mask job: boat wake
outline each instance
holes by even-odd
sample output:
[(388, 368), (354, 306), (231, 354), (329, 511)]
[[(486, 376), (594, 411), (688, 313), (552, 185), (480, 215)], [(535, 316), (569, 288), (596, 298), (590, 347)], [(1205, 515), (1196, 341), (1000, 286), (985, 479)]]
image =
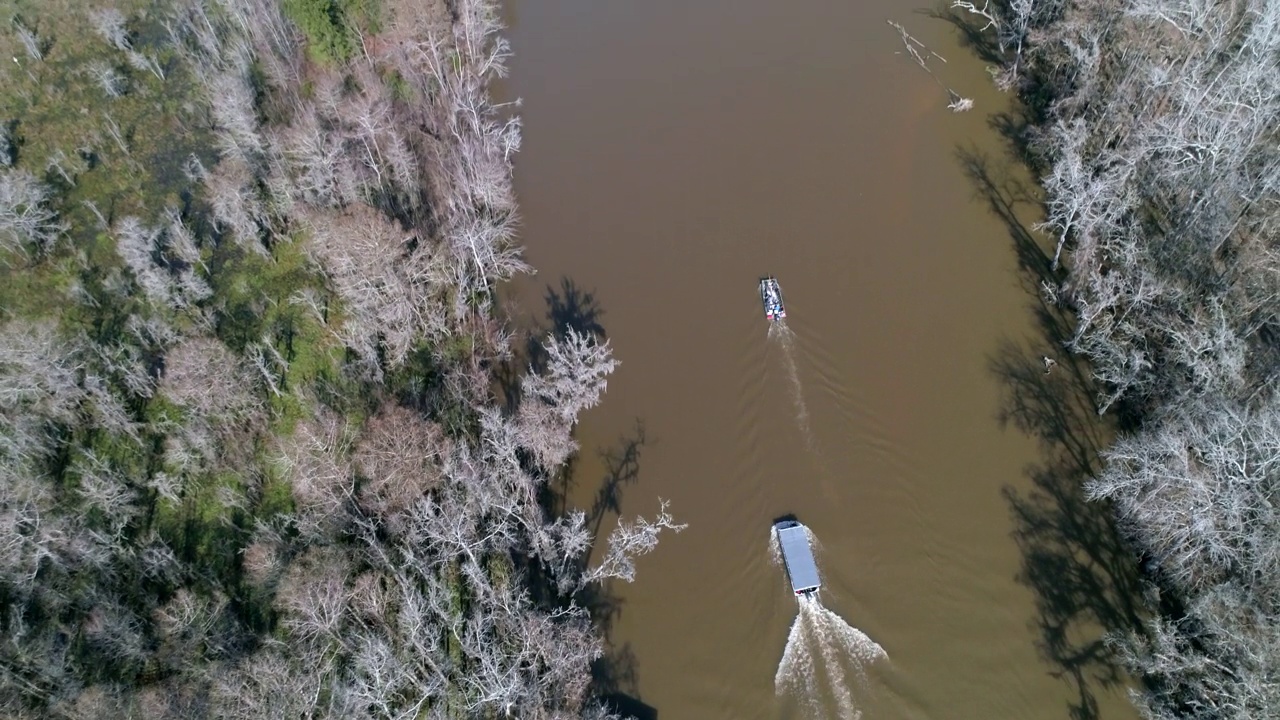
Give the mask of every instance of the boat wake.
[[(850, 625), (836, 613), (822, 605), (817, 591), (797, 596), (799, 608), (791, 628), (783, 654), (775, 675), (775, 692), (780, 697), (789, 697), (804, 707), (810, 718), (832, 717), (844, 720), (853, 720), (861, 716), (855, 697), (858, 689), (865, 687), (866, 667), (878, 660), (887, 658), (887, 654), (881, 646), (860, 630)], [(775, 564), (783, 565), (775, 529), (771, 543), (771, 559)]]
[(797, 424), (808, 449), (816, 455), (818, 454), (816, 443), (810, 424), (809, 413), (795, 355), (795, 335), (786, 324), (785, 320), (776, 320), (769, 327), (769, 338), (780, 347), (785, 370), (791, 387), (796, 413)]

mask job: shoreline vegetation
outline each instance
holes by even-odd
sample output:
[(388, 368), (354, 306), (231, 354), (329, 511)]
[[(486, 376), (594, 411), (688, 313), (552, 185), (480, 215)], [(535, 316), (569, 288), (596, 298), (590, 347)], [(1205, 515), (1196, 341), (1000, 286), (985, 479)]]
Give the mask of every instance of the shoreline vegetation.
[[(1140, 568), (1143, 579), (1136, 598), (1116, 598), (1113, 614), (1093, 614), (1112, 630), (1105, 644), (1059, 660), (1081, 686), (1080, 717), (1097, 717), (1083, 677), (1090, 663), (1122, 665), (1139, 682), (1131, 696), (1143, 715), (1152, 719), (1274, 717), (1280, 710), (1280, 512), (1276, 505), (1280, 482), (1280, 256), (1277, 252), (1280, 106), (1280, 5), (1253, 0), (1218, 5), (1174, 0), (998, 0), (981, 5), (956, 0), (941, 14), (958, 26), (991, 68), (998, 87), (1018, 93), (1018, 111), (995, 119), (1019, 160), (1041, 179), (1047, 249), (1020, 253), (1022, 265), (1039, 280), (1041, 320), (1065, 353), (1088, 362), (1079, 386), (1093, 388), (1093, 410), (1112, 419), (1118, 436), (1095, 457), (1063, 423), (1074, 410), (1054, 405), (1044, 393), (1022, 400), (1019, 423), (1039, 427), (1056, 453), (1087, 452), (1069, 461), (1087, 470), (1074, 490), (1091, 501), (1087, 513), (1113, 515), (1126, 545), (1125, 558), (1090, 553), (1077, 518), (1064, 544), (1084, 551), (1060, 560), (1086, 577), (1123, 577)], [(1001, 185), (976, 164), (971, 170), (1001, 212)], [(1089, 606), (1090, 600), (1050, 597), (1055, 610)], [(1116, 590), (1095, 584), (1080, 591), (1106, 595)], [(1117, 680), (1104, 668), (1095, 679), (1109, 685)], [(1046, 645), (1070, 645), (1074, 640), (1046, 637)], [(1051, 593), (1066, 594), (1060, 574)], [(1057, 371), (1075, 373), (1073, 361)]]
[(520, 142), (520, 120), (490, 101), (488, 83), (503, 74), (509, 53), (492, 0), (126, 0), (94, 9), (69, 0), (18, 1), (0, 31), (5, 58), (0, 116), (0, 714), (12, 718), (447, 718), (616, 718), (592, 680), (605, 648), (589, 607), (602, 582), (634, 579), (636, 558), (653, 550), (662, 532), (682, 530), (661, 500), (653, 520), (621, 521), (591, 564), (594, 534), (583, 512), (554, 513), (550, 485), (578, 449), (571, 434), (579, 413), (597, 403), (617, 362), (600, 335), (563, 327), (538, 340), (526, 371), (492, 305), (496, 286), (529, 268), (521, 259), (510, 164)]
[[(0, 28), (5, 58), (0, 106), (0, 714), (14, 718), (224, 717), (615, 718), (593, 682), (605, 649), (591, 607), (602, 582), (634, 579), (636, 559), (679, 525), (659, 500), (656, 518), (621, 522), (592, 564), (595, 519), (559, 511), (551, 488), (577, 450), (572, 431), (579, 413), (598, 403), (616, 363), (602, 334), (558, 327), (523, 357), (493, 309), (495, 287), (530, 268), (520, 259), (510, 165), (520, 142), (520, 122), (487, 94), (508, 58), (496, 4), (487, 0), (125, 0), (89, 9), (72, 0), (16, 0)], [(1042, 315), (1060, 323), (1062, 351), (1089, 364), (1080, 384), (1096, 391), (1090, 410), (1113, 418), (1118, 438), (1100, 451), (1065, 440), (1057, 409), (1043, 396), (1024, 408), (1077, 466), (1094, 518), (1111, 513), (1127, 545), (1102, 574), (1142, 569), (1143, 587), (1100, 653), (1138, 678), (1133, 700), (1150, 719), (1272, 717), (1280, 706), (1280, 510), (1276, 509), (1280, 470), (1280, 256), (1276, 249), (1280, 163), (1280, 5), (1254, 0), (1214, 5), (1167, 0), (997, 0), (950, 3), (949, 16), (990, 64), (996, 85), (1019, 94), (1021, 114), (998, 119), (1019, 158), (1041, 179), (1048, 249), (1021, 258), (1039, 282)], [(1060, 356), (1056, 378), (1080, 367)]]

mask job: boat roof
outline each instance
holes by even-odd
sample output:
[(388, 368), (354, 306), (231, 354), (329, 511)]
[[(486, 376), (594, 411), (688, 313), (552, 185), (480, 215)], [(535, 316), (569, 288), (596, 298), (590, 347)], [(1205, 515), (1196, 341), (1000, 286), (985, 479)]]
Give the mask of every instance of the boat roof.
[(805, 527), (796, 521), (783, 521), (775, 525), (782, 554), (793, 590), (797, 594), (816, 589), (821, 585), (816, 564)]

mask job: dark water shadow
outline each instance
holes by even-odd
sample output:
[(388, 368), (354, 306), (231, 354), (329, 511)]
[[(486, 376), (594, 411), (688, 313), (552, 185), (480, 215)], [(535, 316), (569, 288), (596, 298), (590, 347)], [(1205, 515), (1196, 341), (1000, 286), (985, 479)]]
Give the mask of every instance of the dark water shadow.
[(598, 343), (608, 339), (604, 327), (600, 322), (603, 312), (593, 292), (582, 290), (570, 277), (561, 277), (559, 289), (548, 284), (544, 298), (547, 308), (545, 321), (537, 326), (537, 331), (528, 335), (525, 351), (529, 366), (541, 371), (545, 366), (547, 358), (544, 343), (549, 334), (562, 340), (571, 330), (580, 335), (593, 337)]
[[(579, 593), (578, 603), (588, 609), (595, 623), (604, 635), (606, 645), (605, 654), (592, 665), (592, 683), (594, 692), (619, 713), (642, 720), (646, 717), (656, 718), (657, 710), (641, 702), (638, 685), (638, 663), (629, 642), (618, 644), (612, 636), (613, 625), (621, 614), (623, 601), (616, 593), (611, 582), (593, 584)], [(601, 531), (607, 518), (621, 515), (624, 489), (639, 482), (641, 451), (651, 443), (646, 433), (643, 422), (637, 419), (632, 430), (622, 436), (611, 446), (597, 450), (604, 469), (590, 508), (586, 509), (586, 523), (595, 539), (593, 545), (582, 557), (584, 571), (605, 540)], [(573, 486), (567, 474), (564, 479), (566, 491)], [(637, 709), (649, 714), (635, 714)]]
[[(613, 627), (623, 612), (624, 602), (611, 581), (590, 584), (565, 597), (558, 591), (554, 579), (533, 563), (526, 567), (526, 575), (531, 578), (531, 594), (537, 604), (547, 608), (563, 608), (571, 602), (586, 610), (593, 624), (604, 640), (604, 654), (592, 663), (590, 692), (615, 713), (640, 720), (657, 717), (657, 709), (643, 703), (639, 694), (638, 663), (630, 643), (618, 643), (613, 636)], [(650, 443), (642, 422), (637, 421), (635, 427), (612, 444), (597, 451), (604, 465), (604, 473), (600, 478), (590, 506), (583, 509), (586, 527), (592, 532), (593, 544), (580, 557), (577, 572), (584, 572), (607, 541), (607, 535), (601, 532), (606, 520), (621, 513), (624, 489), (639, 482), (641, 451)], [(540, 500), (549, 516), (558, 517), (573, 510), (569, 496), (578, 483), (581, 465), (574, 459), (556, 478), (546, 484)]]
[(1098, 694), (1119, 692), (1130, 681), (1106, 636), (1144, 631), (1145, 587), (1137, 554), (1118, 531), (1110, 505), (1086, 500), (1083, 485), (1100, 471), (1099, 455), (1115, 433), (1115, 419), (1096, 414), (1099, 389), (1085, 363), (1067, 353), (1065, 346), (1075, 328), (1071, 311), (1045, 290), (1060, 286), (1063, 272), (1052, 268), (1050, 255), (1020, 217), (1040, 211), (1037, 191), (1016, 179), (1015, 166), (995, 164), (976, 151), (960, 150), (957, 158), (979, 195), (1006, 226), (1036, 321), (1037, 336), (1025, 342), (1004, 341), (989, 360), (989, 369), (1000, 381), (1003, 395), (998, 419), (1004, 427), (1013, 427), (1038, 441), (1042, 457), (1024, 470), (1032, 489), (1003, 488), (1014, 525), (1013, 536), (1024, 558), (1017, 580), (1035, 593), (1036, 615), (1032, 622), (1039, 635), (1036, 647), (1053, 675), (1067, 683), (1072, 691), (1067, 715), (1074, 720), (1099, 720)]
[(656, 708), (641, 701), (637, 698), (623, 693), (611, 693), (602, 698), (605, 704), (614, 712), (624, 717), (636, 720), (657, 720), (658, 712)]
[[(931, 19), (944, 21), (949, 24), (960, 34), (961, 46), (969, 50), (983, 62), (994, 64), (1002, 63), (1006, 54), (1000, 50), (994, 28), (984, 19), (946, 3), (928, 8), (922, 8), (914, 11)], [(1006, 2), (991, 3), (995, 12), (1003, 13), (1007, 6)]]
[[(617, 643), (613, 638), (613, 627), (623, 611), (624, 601), (609, 582), (595, 583), (564, 597), (559, 591), (553, 578), (535, 563), (524, 565), (534, 602), (546, 608), (564, 607), (571, 602), (587, 611), (594, 625), (605, 641), (605, 653), (591, 664), (591, 694), (616, 714), (638, 720), (657, 720), (657, 709), (642, 702), (638, 687), (638, 663), (630, 643)], [(602, 531), (608, 519), (620, 516), (625, 489), (639, 482), (642, 451), (652, 444), (642, 420), (637, 418), (633, 427), (608, 446), (595, 450), (603, 466), (589, 507), (575, 508), (571, 501), (583, 481), (584, 469), (580, 454), (575, 454), (554, 476), (545, 478), (538, 500), (549, 517), (558, 518), (578, 508), (585, 512), (585, 523), (595, 541), (580, 558), (578, 572), (585, 571), (608, 538)], [(519, 409), (520, 379), (526, 372), (543, 372), (547, 359), (544, 342), (548, 335), (563, 339), (570, 330), (603, 341), (608, 337), (601, 320), (604, 313), (593, 292), (582, 290), (571, 278), (562, 277), (558, 287), (548, 285), (545, 293), (546, 317), (520, 330), (526, 339), (494, 374), (509, 413)]]
[[(1016, 89), (1018, 100), (1009, 111), (997, 113), (991, 116), (991, 123), (1021, 156), (1020, 161), (1034, 165), (1038, 161), (1029, 150), (1028, 128), (1040, 125), (1047, 117), (1054, 98), (1050, 93), (1046, 79), (1035, 74), (1027, 64), (1023, 63), (1017, 76)], [(993, 71), (1014, 61), (1016, 47), (1001, 47), (996, 27), (985, 17), (953, 6), (949, 0), (916, 11), (929, 18), (945, 22), (957, 32), (961, 46), (987, 65)], [(1014, 16), (1013, 0), (982, 0), (973, 3), (975, 7), (987, 10), (993, 17), (1006, 18)], [(1037, 20), (1040, 24), (1048, 21), (1041, 9)], [(1033, 170), (1043, 170), (1043, 166), (1035, 166)]]
[(606, 331), (600, 322), (603, 312), (593, 292), (581, 290), (571, 278), (562, 276), (559, 291), (548, 285), (544, 298), (548, 307), (547, 317), (553, 332), (558, 336), (562, 336), (570, 328), (581, 335), (589, 335), (600, 341), (607, 340)]
[(525, 340), (513, 345), (511, 358), (493, 368), (493, 375), (498, 386), (497, 390), (507, 410), (512, 412), (518, 406), (520, 389), (519, 378), (531, 370), (538, 372), (545, 370), (547, 359), (545, 344), (548, 335), (563, 339), (570, 329), (581, 335), (588, 335), (603, 343), (608, 337), (600, 320), (604, 313), (593, 292), (581, 289), (574, 280), (565, 276), (560, 279), (559, 288), (548, 284), (544, 297), (546, 310), (543, 318), (517, 324), (518, 335)]

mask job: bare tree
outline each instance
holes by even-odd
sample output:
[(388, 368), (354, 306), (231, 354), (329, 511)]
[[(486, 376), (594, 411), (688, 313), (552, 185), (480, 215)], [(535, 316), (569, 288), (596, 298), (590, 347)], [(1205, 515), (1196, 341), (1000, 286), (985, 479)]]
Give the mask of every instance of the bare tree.
[(171, 547), (154, 533), (150, 533), (141, 540), (140, 560), (143, 576), (155, 581), (177, 585), (180, 579), (184, 568)]
[[(583, 571), (592, 538), (582, 513), (547, 518), (540, 484), (570, 456), (577, 414), (598, 403), (616, 363), (607, 344), (576, 333), (550, 338), (546, 371), (526, 377), (521, 413), (514, 418), (493, 403), (489, 361), (509, 351), (509, 332), (489, 309), (495, 282), (527, 269), (520, 257), (510, 162), (520, 143), (520, 123), (490, 101), (487, 82), (503, 73), (509, 47), (499, 35), (500, 9), (489, 0), (461, 0), (449, 12), (389, 6), (380, 38), (359, 27), (360, 53), (342, 68), (307, 65), (303, 36), (275, 3), (258, 0), (195, 0), (163, 19), (187, 68), (204, 89), (220, 158), (216, 165), (188, 160), (185, 175), (203, 187), (214, 227), (173, 208), (145, 221), (104, 205), (82, 204), (114, 238), (122, 263), (98, 265), (88, 252), (69, 257), (80, 312), (111, 319), (72, 343), (58, 338), (52, 326), (0, 325), (0, 583), (9, 606), (0, 643), (0, 714), (85, 716), (418, 718), (455, 716), (544, 718), (609, 717), (590, 697), (591, 666), (603, 644), (573, 592), (606, 577), (634, 577), (634, 558), (652, 550), (662, 529), (679, 529), (663, 506), (656, 521), (623, 522), (601, 567)], [(324, 278), (291, 272), (288, 304), (262, 333), (224, 345), (210, 275), (221, 270), (225, 238), (259, 253), (295, 238)], [(59, 235), (49, 192), (28, 175), (6, 168), (4, 249), (46, 247)], [(348, 346), (344, 376), (314, 380), (325, 406), (310, 394), (313, 351), (288, 333), (299, 308)], [(95, 28), (136, 71), (164, 80), (166, 66), (133, 46), (124, 13), (106, 9), (90, 16)], [(393, 372), (421, 352), (431, 352), (438, 374), (428, 394)], [(524, 569), (530, 554), (551, 573), (561, 597), (533, 599)], [(123, 678), (164, 677), (143, 687), (97, 683), (103, 672), (80, 667), (87, 656)], [(74, 185), (78, 168), (55, 152), (45, 171)], [(104, 115), (102, 134), (128, 155), (127, 129)], [(251, 636), (269, 611), (279, 620), (274, 633)], [(383, 399), (376, 414), (363, 418), (368, 393)], [(402, 405), (406, 395), (439, 394), (416, 406)]]
[(104, 653), (114, 657), (117, 662), (125, 662), (136, 665), (143, 661), (146, 656), (145, 639), (142, 632), (142, 624), (138, 618), (127, 609), (113, 603), (100, 605), (90, 610), (84, 630), (86, 638)]
[(280, 459), (285, 476), (290, 481), (297, 507), (295, 523), (306, 538), (316, 540), (328, 537), (344, 526), (347, 521), (344, 516), (346, 505), (354, 499), (354, 478), (350, 467), (349, 452), (350, 437), (344, 422), (333, 413), (322, 411), (317, 418), (299, 424), (292, 437), (285, 441)]
[(9, 465), (0, 475), (0, 551), (0, 572), (6, 585), (25, 595), (33, 591), (36, 577), (41, 566), (52, 561), (60, 561), (59, 541), (68, 531), (67, 523), (54, 512), (54, 497), (46, 483), (34, 473), (16, 465)]
[(161, 253), (166, 265), (177, 275), (177, 287), (172, 291), (171, 302), (177, 307), (184, 307), (207, 300), (212, 294), (212, 290), (202, 275), (207, 271), (202, 258), (197, 239), (176, 209), (170, 208), (165, 211), (163, 230), (165, 243), (161, 249)]
[(126, 18), (118, 9), (110, 7), (90, 12), (89, 16), (94, 29), (101, 37), (118, 50), (128, 50), (132, 47), (126, 24)]
[(1122, 518), (1142, 530), (1141, 541), (1160, 563), (1163, 572), (1187, 591), (1202, 591), (1238, 572), (1263, 577), (1280, 570), (1280, 543), (1273, 539), (1280, 530), (1280, 514), (1275, 513), (1266, 497), (1280, 468), (1280, 404), (1273, 399), (1260, 410), (1223, 401), (1188, 404), (1147, 432), (1122, 439), (1106, 454), (1107, 469), (1089, 488), (1094, 497), (1114, 499)]
[(104, 62), (94, 62), (88, 68), (89, 73), (108, 97), (117, 98), (126, 93), (126, 80), (114, 67)]
[(376, 357), (378, 342), (384, 343), (393, 366), (401, 363), (414, 344), (424, 339), (437, 339), (446, 336), (448, 316), (439, 309), (439, 297), (448, 279), (443, 262), (431, 246), (424, 244), (416, 233), (407, 233), (374, 210), (365, 206), (356, 206), (339, 216), (315, 216), (310, 219), (311, 235), (310, 252), (332, 279), (351, 316), (339, 333), (345, 343), (368, 358)]
[(71, 468), (79, 481), (78, 493), (83, 501), (85, 509), (96, 515), (114, 543), (120, 542), (127, 527), (140, 513), (137, 494), (124, 477), (111, 463), (91, 450), (85, 450)]
[(161, 653), (168, 665), (181, 671), (204, 644), (220, 644), (224, 640), (216, 636), (228, 607), (228, 598), (220, 593), (204, 595), (187, 588), (181, 588), (163, 605), (155, 611), (156, 628), (163, 644)]
[(126, 56), (129, 63), (135, 70), (149, 72), (162, 82), (165, 78), (165, 72), (159, 61), (153, 56), (149, 55), (133, 50), (129, 50)]
[(440, 427), (421, 418), (413, 410), (392, 404), (368, 422), (352, 458), (366, 481), (360, 492), (360, 502), (376, 514), (389, 517), (400, 513), (438, 484), (443, 457), (451, 451)]
[(1272, 508), (1280, 447), (1275, 386), (1276, 344), (1270, 329), (1280, 316), (1274, 192), (1280, 185), (1280, 152), (1273, 139), (1280, 116), (1280, 80), (1272, 69), (1280, 44), (1280, 11), (1272, 4), (1250, 1), (1237, 6), (1146, 0), (1118, 3), (1064, 3), (1027, 0), (1010, 4), (996, 20), (999, 42), (1013, 53), (1010, 71), (1054, 98), (1032, 138), (1040, 159), (1049, 166), (1045, 225), (1057, 236), (1052, 268), (1067, 267), (1066, 280), (1053, 291), (1078, 317), (1068, 348), (1087, 357), (1101, 389), (1102, 412), (1122, 401), (1137, 426), (1105, 453), (1105, 468), (1089, 486), (1091, 497), (1110, 501), (1133, 545), (1145, 554), (1161, 592), (1175, 595), (1178, 614), (1154, 618), (1145, 632), (1116, 640), (1117, 650), (1146, 682), (1135, 696), (1149, 717), (1245, 718), (1272, 715), (1280, 699), (1271, 680), (1280, 648), (1275, 639), (1279, 519)]
[(1037, 226), (1038, 229), (1054, 229), (1058, 234), (1051, 267), (1056, 271), (1068, 238), (1074, 236), (1083, 247), (1095, 242), (1095, 238), (1116, 232), (1120, 218), (1132, 209), (1134, 199), (1123, 191), (1133, 167), (1124, 163), (1113, 163), (1110, 168), (1097, 170), (1085, 166), (1084, 152), (1088, 134), (1085, 123), (1078, 119), (1070, 125), (1059, 123), (1051, 128), (1052, 142), (1060, 155), (1058, 162), (1054, 163), (1052, 174), (1042, 180), (1049, 195), (1048, 214), (1049, 220)]
[(111, 113), (103, 113), (104, 128), (123, 154), (127, 156), (131, 154), (131, 148), (125, 138), (122, 130), (117, 122), (110, 114)]
[(76, 422), (79, 406), (86, 393), (78, 381), (83, 363), (75, 347), (59, 338), (51, 324), (10, 323), (0, 328), (0, 458), (15, 467), (52, 452), (57, 426), (68, 426)]
[(75, 186), (79, 175), (85, 170), (87, 170), (87, 166), (83, 159), (77, 154), (69, 157), (59, 148), (52, 153), (46, 162), (45, 173), (56, 172), (70, 186)]
[(317, 108), (312, 104), (304, 104), (298, 108), (297, 116), (290, 126), (276, 135), (273, 140), (291, 162), (292, 177), (291, 188), (300, 200), (317, 207), (333, 207), (341, 203), (359, 202), (358, 194), (349, 191), (344, 192), (338, 176), (344, 172), (344, 156), (342, 139), (333, 133), (322, 130)]
[(608, 578), (617, 578), (633, 583), (635, 576), (635, 559), (650, 552), (656, 548), (662, 530), (668, 529), (679, 534), (688, 524), (677, 524), (667, 510), (668, 502), (660, 499), (660, 510), (654, 521), (650, 522), (640, 516), (633, 522), (621, 521), (609, 537), (608, 548), (599, 565), (586, 572), (583, 577), (584, 582), (596, 582)]
[(253, 539), (244, 549), (242, 553), (243, 566), (250, 581), (260, 586), (265, 586), (275, 581), (286, 559), (282, 556), (284, 543), (278, 532), (268, 526), (260, 524), (255, 532)]
[(50, 196), (47, 188), (36, 180), (31, 174), (23, 170), (0, 170), (0, 251), (24, 251), (29, 244), (41, 250), (48, 248), (64, 229), (57, 221), (57, 216), (49, 207)]
[(558, 592), (565, 594), (578, 590), (581, 585), (581, 562), (591, 548), (595, 539), (586, 525), (586, 514), (579, 510), (567, 513), (553, 522), (541, 524), (533, 533), (531, 554), (539, 558), (550, 571), (555, 581)]
[(108, 385), (107, 381), (95, 374), (85, 374), (82, 384), (88, 399), (85, 415), (91, 426), (110, 433), (121, 439), (127, 438), (135, 443), (140, 441), (141, 424), (136, 422), (122, 400)]
[(267, 250), (259, 240), (265, 220), (265, 212), (258, 197), (250, 168), (240, 156), (228, 156), (218, 163), (203, 180), (216, 219), (222, 227), (226, 229), (241, 247), (266, 256)]
[(146, 227), (137, 217), (127, 216), (120, 219), (112, 230), (116, 240), (116, 249), (148, 298), (162, 307), (168, 305), (172, 291), (169, 278), (156, 263), (153, 256), (157, 253), (160, 234), (156, 230)]
[(290, 564), (279, 590), (278, 603), (285, 612), (283, 623), (295, 640), (304, 646), (314, 646), (320, 655), (326, 649), (342, 645), (345, 640), (341, 631), (348, 605), (347, 572), (347, 557), (338, 549), (319, 546), (309, 550)]
[(948, 62), (944, 57), (928, 48), (924, 43), (909, 34), (901, 24), (891, 20), (887, 23), (898, 31), (905, 51), (947, 94), (949, 109), (956, 113), (970, 110), (973, 106), (973, 100), (962, 96), (942, 83), (941, 79), (933, 72), (928, 63), (931, 58), (935, 58), (946, 64)]
[(29, 58), (36, 61), (43, 61), (43, 50), (38, 37), (34, 31), (26, 26), (15, 18), (13, 21), (15, 31)]
[(227, 668), (214, 677), (211, 698), (216, 716), (233, 720), (258, 720), (264, 717), (298, 717), (324, 711), (320, 704), (322, 684), (319, 668), (303, 666), (290, 657), (277, 642), (265, 646), (236, 665)]
[(544, 344), (547, 357), (546, 371), (542, 375), (531, 371), (522, 379), (522, 401), (518, 417), (519, 439), (545, 469), (555, 469), (577, 448), (571, 437), (572, 426), (581, 412), (597, 404), (607, 384), (607, 377), (619, 364), (612, 357), (608, 343), (599, 343), (592, 337), (569, 328), (563, 338), (550, 335)]
[(219, 341), (213, 338), (191, 338), (179, 344), (166, 356), (164, 373), (159, 389), (170, 399), (189, 410), (199, 419), (220, 425), (257, 423), (264, 409), (254, 392), (254, 383), (239, 359)]
[(531, 373), (525, 377), (522, 386), (525, 397), (531, 400), (540, 400), (554, 408), (559, 417), (567, 422), (575, 421), (580, 413), (596, 405), (607, 385), (607, 378), (619, 364), (611, 355), (608, 341), (601, 343), (591, 336), (581, 334), (570, 327), (562, 338), (550, 334), (544, 344), (547, 357), (546, 372), (542, 374)]
[(253, 91), (248, 79), (249, 73), (250, 51), (244, 44), (236, 44), (224, 49), (221, 54), (212, 59), (215, 64), (210, 68), (206, 79), (213, 115), (218, 127), (218, 142), (224, 158), (235, 158), (247, 164), (256, 163), (263, 153), (264, 143), (258, 123)]
[(14, 142), (9, 129), (7, 125), (0, 125), (0, 168), (8, 168), (12, 167), (15, 161), (15, 151)]

